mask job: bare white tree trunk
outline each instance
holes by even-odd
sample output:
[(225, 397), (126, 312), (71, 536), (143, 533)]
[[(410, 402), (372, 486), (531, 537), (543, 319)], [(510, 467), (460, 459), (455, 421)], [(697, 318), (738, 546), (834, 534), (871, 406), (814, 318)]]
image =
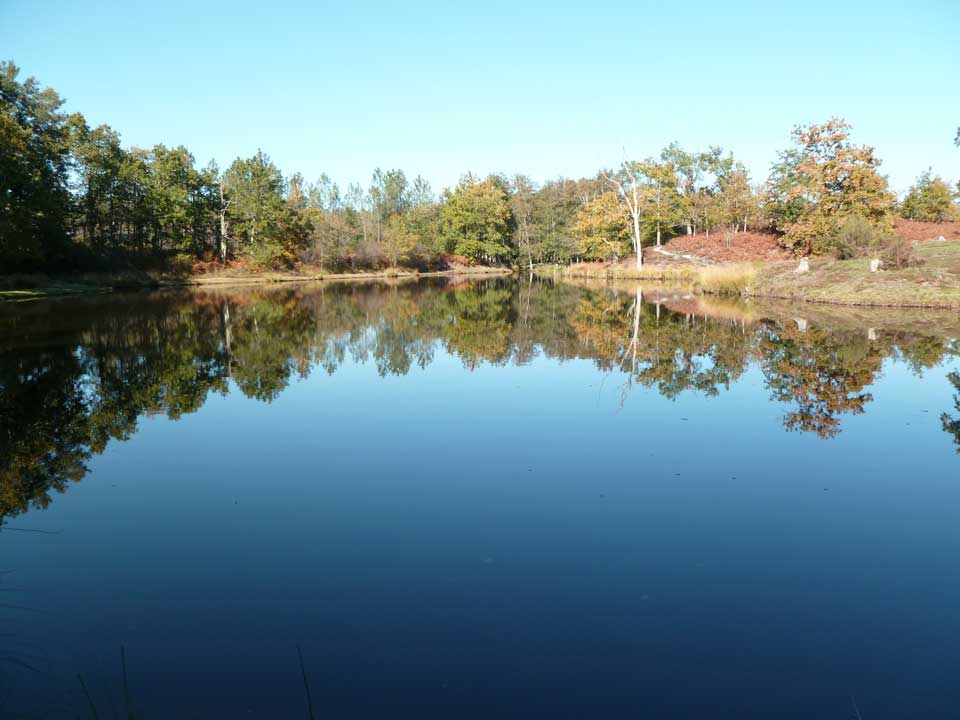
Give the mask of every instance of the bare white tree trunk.
[(625, 160), (622, 167), (629, 180), (627, 186), (615, 178), (607, 176), (605, 178), (616, 190), (623, 203), (627, 206), (632, 218), (633, 236), (633, 244), (636, 255), (636, 270), (642, 270), (642, 245), (639, 220), (641, 216), (640, 195), (640, 190), (636, 172)]
[(641, 271), (643, 263), (641, 240), (639, 225), (639, 215), (635, 213), (633, 215), (633, 222), (634, 246), (636, 253), (636, 269)]
[(219, 255), (220, 253), (221, 262), (226, 263), (228, 252), (228, 233), (227, 208), (230, 202), (225, 200), (222, 180), (219, 184), (220, 198), (219, 218), (220, 222)]

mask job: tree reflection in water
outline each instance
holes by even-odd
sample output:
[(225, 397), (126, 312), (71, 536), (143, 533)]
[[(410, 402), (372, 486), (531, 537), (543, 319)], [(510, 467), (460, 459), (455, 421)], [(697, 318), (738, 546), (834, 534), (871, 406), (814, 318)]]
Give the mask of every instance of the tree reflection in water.
[[(729, 312), (706, 312), (691, 298), (665, 299), (634, 289), (622, 292), (537, 281), (485, 280), (474, 282), (303, 286), (196, 292), (160, 292), (76, 299), (0, 308), (0, 519), (49, 504), (52, 494), (85, 477), (89, 460), (113, 441), (133, 436), (140, 416), (159, 413), (174, 419), (200, 409), (210, 393), (227, 394), (231, 383), (246, 397), (271, 403), (292, 381), (318, 368), (332, 375), (346, 362), (373, 362), (381, 376), (407, 374), (413, 367), (428, 368), (439, 351), (459, 358), (468, 371), (483, 363), (524, 365), (539, 354), (559, 360), (588, 359), (602, 372), (623, 376), (623, 402), (634, 384), (673, 398), (686, 391), (712, 396), (731, 386), (753, 362), (760, 368), (774, 400), (788, 404), (784, 427), (829, 438), (840, 432), (843, 416), (863, 413), (873, 398), (869, 391), (887, 358), (896, 358), (919, 374), (957, 352), (956, 343), (934, 333), (884, 333), (872, 339), (867, 333)], [(943, 428), (960, 442), (960, 420), (943, 415)], [(951, 372), (950, 379), (960, 394), (960, 377)]]

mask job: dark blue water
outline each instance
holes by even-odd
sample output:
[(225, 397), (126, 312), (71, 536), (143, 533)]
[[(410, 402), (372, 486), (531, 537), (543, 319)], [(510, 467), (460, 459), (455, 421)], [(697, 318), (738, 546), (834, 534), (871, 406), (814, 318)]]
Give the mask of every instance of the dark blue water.
[[(310, 717), (296, 646), (302, 651), (316, 717), (789, 718), (960, 717), (960, 444), (960, 383), (951, 316), (822, 316), (807, 308), (711, 307), (690, 299), (564, 286), (490, 281), (455, 285), (286, 286), (275, 290), (141, 293), (0, 307), (0, 504), (4, 525), (0, 535), (0, 716), (9, 717), (112, 717), (129, 703), (137, 718)], [(120, 646), (126, 653), (126, 701)]]

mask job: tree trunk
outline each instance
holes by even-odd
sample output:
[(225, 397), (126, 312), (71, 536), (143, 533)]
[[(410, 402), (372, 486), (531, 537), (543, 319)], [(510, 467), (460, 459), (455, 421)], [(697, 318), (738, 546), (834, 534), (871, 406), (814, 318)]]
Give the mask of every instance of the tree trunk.
[(220, 190), (220, 208), (219, 212), (220, 226), (219, 251), (221, 262), (226, 263), (228, 250), (227, 246), (228, 234), (228, 225), (226, 215), (226, 204), (224, 199), (223, 185), (221, 181), (219, 188)]
[(634, 244), (636, 252), (636, 266), (637, 270), (641, 270), (643, 261), (641, 239), (638, 214), (634, 212), (633, 217)]

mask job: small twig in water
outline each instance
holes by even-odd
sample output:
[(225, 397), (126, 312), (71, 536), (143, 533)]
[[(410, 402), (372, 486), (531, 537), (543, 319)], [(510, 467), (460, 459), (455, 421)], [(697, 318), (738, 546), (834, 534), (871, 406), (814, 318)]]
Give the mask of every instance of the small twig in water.
[(13, 609), (26, 611), (30, 612), (41, 613), (45, 611), (34, 608), (4, 603), (0, 603), (0, 608)]
[(134, 719), (134, 716), (130, 708), (131, 705), (128, 687), (126, 660), (125, 649), (122, 644), (120, 648), (121, 654), (122, 678), (125, 708), (127, 716), (130, 720)]
[(9, 656), (5, 656), (7, 657), (0, 658), (1, 659), (12, 664), (17, 665), (39, 674), (45, 674), (41, 670), (17, 658)]
[(112, 716), (115, 720), (119, 720), (119, 716), (116, 705), (113, 700), (112, 695), (108, 687), (107, 692), (107, 697), (110, 705)]
[(84, 694), (88, 702), (92, 716), (94, 720), (98, 720), (98, 714), (96, 710), (95, 705), (89, 693), (85, 683), (81, 674), (78, 673), (77, 677), (79, 681)]
[(309, 686), (300, 645), (298, 643), (297, 649), (300, 666), (308, 703), (308, 711), (310, 720), (315, 720), (312, 704), (312, 700)]
[(23, 528), (16, 528), (5, 526), (3, 526), (0, 530), (5, 531), (11, 531), (31, 533), (51, 535), (57, 535), (62, 534), (62, 530), (51, 531), (35, 529)]
[(850, 697), (855, 713), (857, 720), (862, 720), (862, 717), (856, 702), (854, 695), (851, 693)]

